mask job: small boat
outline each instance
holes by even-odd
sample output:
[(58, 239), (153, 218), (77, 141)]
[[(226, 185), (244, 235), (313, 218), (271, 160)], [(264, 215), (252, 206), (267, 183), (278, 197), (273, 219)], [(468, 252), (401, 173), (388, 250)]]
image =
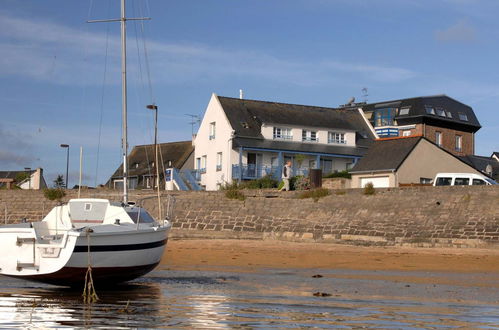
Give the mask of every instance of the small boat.
[[(123, 185), (123, 202), (114, 202), (104, 199), (78, 198), (69, 200), (67, 204), (56, 206), (40, 221), (6, 225), (0, 226), (0, 274), (8, 276), (63, 286), (85, 286), (87, 269), (91, 268), (93, 281), (97, 285), (110, 283), (114, 284), (134, 279), (148, 273), (159, 264), (165, 249), (171, 224), (168, 220), (161, 220), (161, 203), (158, 204), (160, 221), (156, 221), (144, 208), (128, 202), (127, 164), (128, 152), (127, 132), (126, 63), (126, 21), (141, 18), (125, 18), (125, 0), (121, 0), (121, 18), (106, 21), (121, 21), (122, 45), (122, 115)], [(104, 22), (100, 20), (90, 22)]]

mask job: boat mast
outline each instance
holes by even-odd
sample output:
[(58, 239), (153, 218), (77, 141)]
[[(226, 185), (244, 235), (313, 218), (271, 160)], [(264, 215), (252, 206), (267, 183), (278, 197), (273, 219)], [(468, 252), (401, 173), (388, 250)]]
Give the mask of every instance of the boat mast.
[(121, 54), (122, 88), (122, 142), (123, 164), (123, 202), (125, 205), (128, 204), (128, 164), (127, 160), (128, 156), (127, 125), (127, 88), (126, 65), (126, 21), (125, 0), (121, 0)]

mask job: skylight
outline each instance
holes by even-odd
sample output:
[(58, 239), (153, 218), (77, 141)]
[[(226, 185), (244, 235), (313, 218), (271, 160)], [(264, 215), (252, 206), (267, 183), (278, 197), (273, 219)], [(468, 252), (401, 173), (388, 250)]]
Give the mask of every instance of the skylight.
[(435, 110), (434, 108), (429, 106), (425, 106), (426, 113), (429, 114), (435, 115)]
[(464, 113), (458, 113), (459, 117), (460, 120), (464, 121), (468, 121), (468, 118), (466, 114)]
[(437, 108), (436, 111), (437, 115), (442, 117), (446, 117), (445, 111), (441, 108)]
[(448, 111), (446, 111), (446, 115), (448, 118), (452, 118), (452, 113)]
[(409, 113), (410, 107), (403, 107), (405, 108), (401, 108), (399, 111), (399, 115), (401, 116), (402, 115), (408, 115)]

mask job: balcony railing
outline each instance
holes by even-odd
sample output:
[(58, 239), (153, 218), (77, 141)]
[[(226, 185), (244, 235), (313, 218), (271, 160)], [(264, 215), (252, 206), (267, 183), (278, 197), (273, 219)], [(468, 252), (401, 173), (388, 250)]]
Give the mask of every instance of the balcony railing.
[[(240, 178), (246, 180), (258, 179), (267, 176), (271, 176), (277, 179), (281, 179), (281, 173), (282, 167), (262, 165), (249, 164), (240, 166), (238, 165), (232, 165), (232, 179), (238, 179)], [(308, 176), (309, 170), (308, 168), (292, 168), (292, 176), (301, 175)]]

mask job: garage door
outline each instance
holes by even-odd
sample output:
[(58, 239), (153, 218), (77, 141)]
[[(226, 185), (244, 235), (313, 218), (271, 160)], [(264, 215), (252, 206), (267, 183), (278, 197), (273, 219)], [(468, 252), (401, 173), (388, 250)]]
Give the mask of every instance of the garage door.
[(389, 177), (387, 176), (383, 176), (385, 177), (376, 177), (362, 178), (360, 179), (361, 187), (364, 187), (368, 182), (372, 182), (372, 183), (375, 188), (384, 188), (389, 187)]

